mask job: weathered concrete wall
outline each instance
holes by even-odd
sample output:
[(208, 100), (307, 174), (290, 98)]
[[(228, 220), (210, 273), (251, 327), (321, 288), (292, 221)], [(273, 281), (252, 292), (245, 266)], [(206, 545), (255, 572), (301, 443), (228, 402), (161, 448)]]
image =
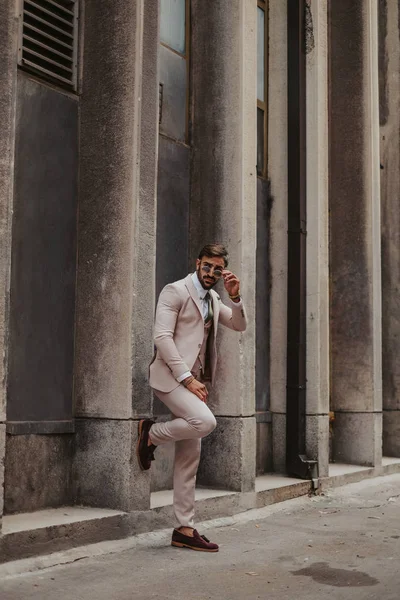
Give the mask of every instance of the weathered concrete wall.
[[(156, 459), (151, 468), (151, 492), (154, 492), (162, 490), (169, 490), (173, 488), (173, 471), (175, 451), (175, 445), (172, 441), (171, 443), (164, 444), (159, 447), (158, 446)], [(161, 420), (158, 416), (157, 423)]]
[[(210, 407), (217, 415), (227, 420), (232, 419), (230, 444), (241, 446), (241, 431), (248, 430), (253, 448), (252, 453), (246, 453), (246, 461), (226, 469), (211, 468), (211, 460), (217, 447), (223, 447), (224, 433), (221, 427), (204, 444), (202, 461), (211, 469), (203, 470), (200, 466), (200, 480), (205, 483), (214, 481), (213, 470), (218, 471), (220, 486), (250, 490), (254, 486), (256, 445), (254, 414), (255, 410), (255, 285), (256, 263), (256, 70), (256, 4), (250, 0), (234, 0), (228, 12), (221, 3), (206, 3), (201, 0), (195, 0), (192, 4), (192, 99), (193, 106), (192, 143), (190, 237), (190, 256), (193, 264), (199, 250), (205, 243), (218, 240), (227, 245), (230, 255), (230, 267), (241, 278), (241, 288), (249, 319), (249, 326), (244, 334), (221, 329), (219, 340), (219, 378), (210, 400)], [(232, 473), (235, 467), (240, 471)], [(225, 292), (220, 290), (224, 299)]]
[(272, 438), (272, 426), (271, 422), (256, 422), (256, 437), (257, 441), (256, 456), (256, 474), (259, 475), (272, 472), (273, 470)]
[[(158, 98), (157, 79), (157, 51), (158, 9), (142, 2), (125, 0), (99, 2), (90, 0), (85, 4), (85, 20), (81, 106), (80, 159), (80, 196), (76, 325), (75, 393), (77, 422), (77, 448), (74, 466), (76, 497), (78, 502), (128, 510), (149, 508), (150, 476), (138, 472), (134, 451), (137, 434), (137, 422), (131, 419), (151, 412), (151, 394), (146, 385), (147, 370), (152, 352), (151, 330), (154, 306), (155, 200)], [(144, 47), (149, 52), (142, 64)], [(142, 167), (140, 152), (144, 151)], [(141, 137), (141, 118), (144, 126)]]
[(5, 436), (6, 398), (8, 347), (10, 267), (11, 265), (11, 222), (12, 208), (14, 156), (15, 96), (17, 67), (16, 63), (17, 43), (17, 33), (16, 8), (14, 0), (6, 0), (0, 4), (0, 54), (1, 58), (0, 83), (0, 230), (0, 393), (0, 531), (3, 500), (3, 464), (5, 448)]
[(7, 435), (5, 466), (5, 494), (4, 511), (8, 514), (20, 512), (29, 512), (50, 507), (55, 507), (72, 504), (73, 499), (72, 476), (72, 463), (74, 448), (74, 435), (62, 434), (64, 435)]
[(254, 419), (247, 418), (217, 417), (217, 428), (208, 436), (202, 440), (202, 456), (198, 473), (198, 484), (216, 488), (221, 488), (246, 492), (254, 489), (255, 469), (255, 448), (256, 424)]
[(74, 487), (73, 493), (75, 502), (83, 505), (127, 511), (148, 509), (150, 501), (149, 472), (141, 472), (136, 458), (137, 422), (129, 420), (116, 420), (78, 419), (76, 423), (76, 445)]
[(400, 41), (399, 37), (400, 21), (399, 3), (388, 0), (380, 0), (379, 5), (379, 72), (380, 94), (380, 159), (382, 167), (381, 174), (382, 242), (382, 322), (383, 350), (382, 354), (383, 386), (383, 450), (385, 455), (400, 456), (400, 313), (399, 299), (400, 279), (400, 233), (399, 210), (400, 184)]
[(329, 460), (329, 290), (328, 181), (328, 156), (329, 152), (328, 131), (328, 11), (327, 0), (321, 0), (317, 3), (310, 3), (309, 42), (307, 49), (306, 74), (307, 138), (307, 268), (307, 337), (306, 341), (307, 355), (306, 375), (307, 379), (306, 404), (306, 452), (308, 457), (318, 461), (319, 477), (328, 476)]
[[(222, 6), (213, 3), (211, 16), (209, 6), (202, 2), (194, 2), (192, 17), (193, 23), (192, 41), (193, 55), (193, 101), (194, 107), (190, 229), (191, 255), (193, 262), (201, 245), (210, 240), (220, 240), (226, 244), (230, 253), (230, 267), (241, 278), (241, 289), (249, 316), (249, 326), (244, 336), (227, 331), (221, 332), (221, 350), (220, 373), (213, 401), (217, 414), (253, 414), (254, 410), (255, 298), (256, 187), (255, 158), (256, 123), (255, 75), (252, 71), (256, 56), (254, 32), (256, 14), (248, 0), (238, 0), (232, 3), (228, 15)], [(234, 379), (232, 373), (239, 374)], [(222, 288), (222, 297), (226, 297)]]
[(272, 201), (270, 230), (271, 234), (270, 245), (271, 282), (270, 343), (271, 347), (270, 362), (270, 409), (272, 414), (273, 460), (274, 471), (284, 472), (286, 468), (286, 357), (287, 333), (287, 163), (287, 0), (269, 0), (269, 73), (268, 102), (268, 171), (271, 184), (271, 193)]
[(1, 519), (3, 514), (4, 508), (4, 482), (5, 460), (6, 434), (6, 428), (5, 424), (0, 424), (0, 534), (1, 532)]
[(336, 461), (374, 465), (379, 465), (381, 460), (381, 415), (382, 405), (381, 382), (381, 291), (380, 246), (379, 137), (378, 88), (377, 3), (373, 0), (334, 0), (330, 5), (331, 28), (330, 69), (331, 77), (330, 122), (330, 229), (331, 301), (331, 405), (336, 415), (334, 427), (334, 457)]
[(76, 416), (128, 418), (132, 415), (131, 395), (132, 383), (132, 310), (134, 237), (138, 183), (139, 105), (140, 89), (139, 85), (141, 28), (137, 4), (126, 0), (98, 2), (90, 0), (85, 5), (83, 68), (80, 125), (80, 170), (76, 328), (75, 391)]
[(0, 120), (2, 124), (0, 131), (0, 283), (0, 348), (2, 360), (0, 362), (0, 420), (5, 421), (6, 395), (7, 347), (8, 325), (8, 314), (11, 250), (11, 220), (13, 185), (14, 169), (14, 142), (16, 87), (16, 75), (17, 71), (15, 58), (17, 46), (16, 38), (17, 28), (15, 17), (15, 8), (13, 0), (8, 0), (0, 5), (0, 53), (2, 64), (0, 72)]
[(135, 226), (133, 300), (132, 326), (134, 333), (132, 341), (133, 370), (132, 377), (133, 386), (132, 395), (133, 417), (152, 414), (152, 393), (148, 383), (148, 368), (154, 351), (152, 331), (155, 306), (157, 195), (159, 85), (158, 80), (159, 48), (158, 40), (159, 24), (159, 2), (144, 2), (142, 54), (143, 58), (141, 83), (140, 118), (140, 162), (138, 199)]
[[(254, 416), (255, 382), (254, 372), (255, 360), (255, 305), (257, 177), (256, 166), (256, 6), (252, 0), (235, 0), (228, 11), (219, 3), (207, 3), (196, 0), (192, 4), (192, 85), (194, 113), (192, 128), (193, 135), (190, 230), (190, 255), (193, 263), (202, 244), (218, 240), (226, 244), (230, 253), (230, 268), (240, 276), (243, 297), (249, 317), (249, 326), (244, 334), (221, 329), (219, 341), (219, 378), (210, 400), (210, 406), (216, 415), (232, 419), (232, 435), (236, 437), (229, 442), (240, 446), (240, 432), (245, 428), (252, 437), (253, 452), (246, 454), (250, 462), (232, 466), (220, 473), (219, 485), (237, 489), (239, 479), (242, 489), (251, 489), (254, 484), (256, 445)], [(202, 460), (207, 464), (208, 456), (224, 437), (223, 430), (218, 428), (204, 447)], [(209, 471), (209, 481), (213, 481), (213, 473)], [(232, 474), (236, 466), (241, 472)], [(220, 290), (224, 299), (225, 292)]]

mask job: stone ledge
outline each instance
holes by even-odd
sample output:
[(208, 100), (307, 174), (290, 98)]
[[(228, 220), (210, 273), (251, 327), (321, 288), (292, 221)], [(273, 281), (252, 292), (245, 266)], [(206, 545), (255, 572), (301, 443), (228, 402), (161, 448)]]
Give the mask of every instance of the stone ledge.
[[(128, 513), (98, 509), (75, 507), (66, 507), (49, 511), (40, 511), (47, 513), (54, 512), (54, 518), (52, 524), (42, 522), (42, 526), (34, 525), (37, 514), (3, 517), (4, 532), (0, 539), (0, 564), (25, 558), (47, 554), (104, 541), (123, 539), (137, 534), (150, 532), (172, 526), (173, 520), (173, 509), (170, 504), (149, 510), (132, 512)], [(288, 485), (284, 485), (284, 476), (281, 481), (274, 487), (269, 488), (265, 485), (258, 491), (244, 493), (234, 492), (214, 497), (204, 498), (196, 502), (196, 514), (198, 521), (230, 516), (256, 508), (259, 508), (312, 493), (312, 482), (288, 478)], [(392, 460), (380, 467), (372, 468), (361, 467), (358, 471), (356, 466), (349, 468), (349, 472), (320, 479), (320, 491), (353, 483), (369, 478), (396, 473), (400, 473), (400, 461)], [(57, 520), (56, 513), (71, 513), (72, 517), (69, 522)], [(24, 518), (26, 523), (30, 521), (32, 529), (21, 529)], [(14, 528), (10, 519), (14, 519)], [(275, 474), (270, 479), (276, 479)], [(81, 517), (77, 514), (82, 511)]]
[[(362, 480), (396, 473), (400, 473), (400, 460), (398, 461), (391, 461), (378, 467), (366, 467), (360, 466), (358, 470), (352, 470), (349, 472), (331, 476), (320, 479), (320, 487), (322, 491), (334, 487), (341, 487), (341, 486), (362, 481)], [(357, 465), (354, 465), (354, 469), (356, 469)]]

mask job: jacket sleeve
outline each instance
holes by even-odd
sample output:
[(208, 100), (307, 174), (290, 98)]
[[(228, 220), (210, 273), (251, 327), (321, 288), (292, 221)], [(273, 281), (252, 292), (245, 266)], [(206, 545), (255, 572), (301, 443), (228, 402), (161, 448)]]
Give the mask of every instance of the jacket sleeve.
[(232, 307), (227, 306), (220, 301), (220, 305), (219, 322), (223, 325), (233, 330), (241, 332), (245, 331), (247, 326), (247, 319), (246, 312), (244, 306), (243, 301), (237, 303), (231, 302)]
[(180, 355), (173, 339), (176, 323), (182, 304), (182, 300), (177, 291), (172, 285), (167, 285), (162, 291), (159, 297), (156, 311), (154, 333), (154, 342), (158, 350), (158, 354), (167, 365), (176, 379), (190, 370)]

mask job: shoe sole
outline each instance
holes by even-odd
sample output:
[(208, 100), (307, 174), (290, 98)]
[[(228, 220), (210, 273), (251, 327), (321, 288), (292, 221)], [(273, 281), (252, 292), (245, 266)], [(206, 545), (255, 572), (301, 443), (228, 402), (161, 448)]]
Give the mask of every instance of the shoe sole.
[(140, 451), (139, 453), (141, 439), (142, 429), (144, 421), (145, 420), (141, 420), (138, 424), (138, 439), (136, 447), (136, 453), (138, 462), (140, 467), (142, 471), (148, 470), (148, 467), (146, 470), (142, 464), (140, 457)]
[(171, 546), (181, 548), (186, 548), (197, 551), (202, 552), (212, 552), (214, 553), (219, 551), (219, 549), (209, 549), (197, 547), (182, 543), (173, 541), (172, 543), (171, 541)]

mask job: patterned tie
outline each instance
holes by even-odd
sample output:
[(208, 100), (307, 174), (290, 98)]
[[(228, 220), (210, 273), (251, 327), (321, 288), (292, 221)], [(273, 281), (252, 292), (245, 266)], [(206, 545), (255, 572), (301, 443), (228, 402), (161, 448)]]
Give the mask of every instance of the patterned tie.
[(207, 292), (204, 298), (207, 302), (207, 306), (208, 310), (205, 320), (206, 325), (208, 323), (213, 319), (213, 315), (212, 300), (210, 292)]

